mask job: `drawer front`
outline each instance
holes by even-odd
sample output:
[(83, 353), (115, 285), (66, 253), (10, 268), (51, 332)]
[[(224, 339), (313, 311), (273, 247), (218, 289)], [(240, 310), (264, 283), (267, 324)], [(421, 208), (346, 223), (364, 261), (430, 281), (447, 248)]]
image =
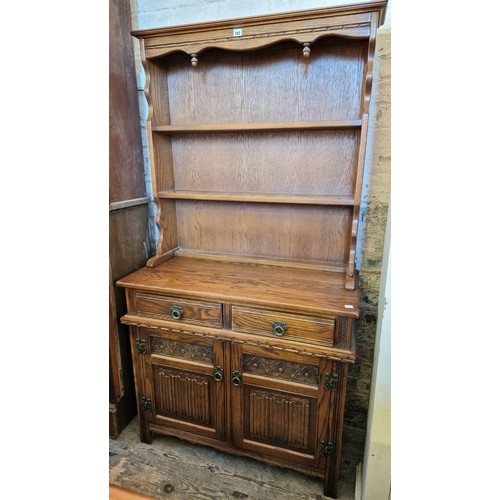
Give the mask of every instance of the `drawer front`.
[(160, 319), (177, 321), (183, 323), (199, 324), (212, 327), (222, 327), (222, 309), (221, 304), (196, 301), (146, 293), (141, 292), (137, 292), (136, 299), (136, 309), (138, 315), (153, 317)]
[(333, 346), (335, 319), (329, 319), (295, 315), (279, 312), (254, 309), (236, 306), (232, 307), (232, 326), (233, 330), (246, 333), (251, 333), (273, 337), (301, 341), (329, 346)]

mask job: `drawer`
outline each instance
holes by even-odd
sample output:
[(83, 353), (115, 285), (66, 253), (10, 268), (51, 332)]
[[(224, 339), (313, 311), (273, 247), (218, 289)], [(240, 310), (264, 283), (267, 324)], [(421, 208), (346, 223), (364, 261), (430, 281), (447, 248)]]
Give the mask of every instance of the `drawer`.
[(232, 311), (232, 329), (236, 331), (255, 334), (319, 344), (329, 346), (333, 346), (335, 318), (330, 319), (296, 315), (272, 311), (233, 306)]
[(137, 292), (135, 300), (137, 315), (152, 317), (160, 319), (177, 321), (180, 323), (184, 323), (198, 324), (213, 327), (222, 327), (222, 308), (220, 303), (211, 303), (172, 297), (141, 292)]

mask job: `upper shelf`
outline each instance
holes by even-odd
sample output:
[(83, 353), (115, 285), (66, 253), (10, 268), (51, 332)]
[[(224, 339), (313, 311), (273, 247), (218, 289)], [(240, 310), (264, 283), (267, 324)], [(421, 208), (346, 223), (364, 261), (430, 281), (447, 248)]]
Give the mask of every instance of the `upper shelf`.
[(181, 125), (170, 125), (156, 126), (152, 127), (152, 132), (177, 133), (230, 132), (269, 131), (310, 130), (347, 129), (352, 129), (361, 128), (362, 120), (357, 119), (353, 120), (315, 121), (293, 122), (274, 122), (222, 124)]

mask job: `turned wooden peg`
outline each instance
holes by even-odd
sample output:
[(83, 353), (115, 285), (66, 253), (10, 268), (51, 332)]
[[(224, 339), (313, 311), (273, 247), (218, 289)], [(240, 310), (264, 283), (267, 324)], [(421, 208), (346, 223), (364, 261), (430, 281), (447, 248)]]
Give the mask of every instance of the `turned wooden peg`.
[(193, 67), (197, 67), (198, 65), (198, 61), (197, 54), (191, 54), (191, 63)]
[(303, 55), (305, 58), (309, 58), (311, 50), (310, 47), (310, 43), (304, 43), (303, 46)]

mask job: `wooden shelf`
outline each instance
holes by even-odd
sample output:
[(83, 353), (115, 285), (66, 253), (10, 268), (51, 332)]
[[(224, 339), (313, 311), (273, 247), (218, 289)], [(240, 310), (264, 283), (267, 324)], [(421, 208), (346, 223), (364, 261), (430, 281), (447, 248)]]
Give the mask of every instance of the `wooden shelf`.
[(361, 128), (362, 120), (357, 119), (355, 120), (314, 121), (296, 122), (275, 122), (220, 124), (182, 125), (168, 125), (151, 127), (153, 132), (174, 133), (199, 133), (222, 132), (245, 132), (305, 130), (355, 129)]
[(162, 191), (158, 193), (158, 198), (167, 199), (201, 200), (206, 201), (222, 201), (237, 202), (270, 203), (293, 204), (322, 205), (349, 206), (354, 206), (354, 196), (316, 195), (295, 195), (273, 194), (243, 193), (205, 192), (199, 191), (182, 191), (176, 190), (174, 191)]

